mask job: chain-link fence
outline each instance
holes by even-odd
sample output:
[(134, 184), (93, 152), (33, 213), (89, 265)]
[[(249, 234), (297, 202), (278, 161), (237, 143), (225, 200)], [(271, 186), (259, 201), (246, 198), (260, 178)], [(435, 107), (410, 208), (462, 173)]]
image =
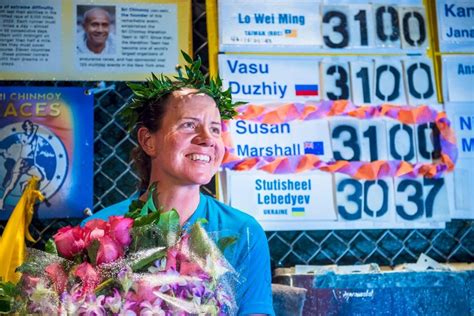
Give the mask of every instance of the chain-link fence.
[[(336, 231), (332, 230), (275, 232), (267, 232), (270, 248), (273, 267), (286, 267), (298, 264), (351, 264), (374, 263), (391, 266), (402, 263), (415, 261), (422, 252), (440, 262), (472, 262), (474, 257), (474, 230), (471, 221), (456, 220), (446, 224), (446, 229), (384, 230), (350, 230)], [(138, 178), (131, 169), (129, 154), (136, 142), (129, 137), (118, 114), (131, 96), (131, 92), (123, 82), (105, 82), (106, 89), (96, 93), (94, 100), (94, 151), (94, 211), (119, 201), (135, 192)], [(205, 6), (204, 1), (193, 1), (194, 51), (195, 55), (200, 55), (203, 61), (203, 70), (207, 72), (208, 59)], [(34, 220), (31, 226), (32, 235), (40, 240), (34, 247), (42, 248), (45, 242), (59, 227), (78, 224), (79, 220)], [(98, 84), (93, 82), (22, 82), (3, 82), (4, 85), (19, 86), (81, 86), (93, 89)], [(211, 195), (215, 186), (211, 182), (204, 190)], [(0, 223), (0, 232), (2, 232), (5, 223)]]

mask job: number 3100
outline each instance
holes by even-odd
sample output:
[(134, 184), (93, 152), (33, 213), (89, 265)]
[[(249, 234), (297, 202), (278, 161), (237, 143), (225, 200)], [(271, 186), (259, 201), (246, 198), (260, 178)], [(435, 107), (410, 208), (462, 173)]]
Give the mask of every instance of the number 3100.
[[(323, 41), (325, 46), (332, 49), (340, 49), (348, 47), (391, 47), (416, 48), (425, 47), (427, 44), (427, 32), (425, 15), (422, 7), (398, 7), (387, 5), (374, 6), (366, 5), (353, 5), (351, 6), (324, 6), (322, 10), (323, 17), (322, 18), (323, 26), (322, 31)], [(372, 33), (375, 28), (375, 34)]]
[(326, 62), (322, 62), (322, 67), (324, 98), (331, 100), (336, 100), (347, 99), (351, 100), (356, 104), (378, 104), (387, 102), (395, 104), (409, 104), (416, 105), (436, 102), (436, 94), (432, 66), (430, 61), (423, 58), (402, 60), (378, 58), (372, 61)]

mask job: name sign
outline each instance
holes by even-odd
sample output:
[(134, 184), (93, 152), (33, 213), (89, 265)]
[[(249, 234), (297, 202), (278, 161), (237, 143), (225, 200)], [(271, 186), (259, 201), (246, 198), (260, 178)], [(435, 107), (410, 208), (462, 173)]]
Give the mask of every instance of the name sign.
[(445, 108), (452, 118), (455, 131), (459, 157), (454, 172), (454, 217), (459, 218), (474, 218), (474, 196), (472, 193), (474, 189), (474, 181), (473, 183), (474, 173), (472, 167), (474, 160), (474, 113), (471, 103), (448, 103)]
[(229, 127), (231, 132), (233, 152), (239, 158), (268, 156), (266, 157), (279, 156), (297, 156), (307, 154), (314, 154), (325, 160), (329, 160), (333, 157), (331, 146), (328, 122), (325, 120), (301, 121), (293, 121), (281, 124), (270, 124), (255, 122), (244, 120), (231, 120)]
[(467, 56), (445, 56), (442, 58), (443, 68), (443, 83), (445, 100), (449, 102), (470, 102), (474, 101), (474, 56)]
[(474, 115), (470, 114), (458, 114), (454, 116), (454, 124), (457, 138), (459, 154), (459, 158), (469, 158), (474, 159)]
[(454, 203), (453, 218), (474, 218), (474, 196), (472, 193), (474, 190), (474, 171), (472, 167), (474, 162), (474, 112), (471, 101), (464, 103), (445, 103), (447, 113), (451, 119), (455, 132), (459, 158), (454, 169), (453, 180), (453, 189)]
[(436, 87), (434, 79), (432, 62), (428, 59), (420, 57), (415, 58), (395, 57), (388, 58), (380, 57), (375, 58), (353, 57), (334, 57), (330, 58), (277, 56), (251, 56), (219, 55), (219, 70), (221, 77), (225, 78), (224, 83), (230, 89), (233, 96), (237, 99), (245, 101), (300, 101), (324, 99), (329, 100), (351, 100), (356, 104), (379, 104), (384, 103), (417, 105), (422, 104), (436, 103)]
[(319, 65), (318, 60), (313, 58), (268, 57), (252, 57), (219, 55), (219, 69), (220, 75), (224, 80), (224, 84), (231, 89), (232, 96), (237, 99), (247, 101), (251, 100), (260, 101), (307, 100), (305, 99), (319, 100), (320, 91), (319, 76)]
[(472, 1), (464, 0), (457, 1), (455, 0), (441, 0), (436, 1), (437, 7), (439, 41), (440, 50), (443, 52), (474, 52), (474, 5)]
[(302, 174), (282, 175), (273, 175), (263, 172), (256, 172), (229, 172), (228, 177), (228, 183), (230, 191), (230, 204), (234, 207), (248, 212), (261, 222), (272, 221), (287, 222), (313, 220), (337, 220), (333, 201), (332, 174), (316, 171)]
[[(294, 6), (287, 2), (278, 1), (268, 2), (262, 2), (257, 5), (252, 1), (226, 1), (219, 1), (219, 23), (221, 50), (226, 52), (226, 48), (231, 48), (235, 46), (253, 46), (268, 49), (268, 45), (277, 46), (291, 46), (300, 48), (301, 46), (322, 45), (320, 32), (321, 18), (317, 1), (299, 1)], [(313, 42), (317, 38), (320, 42)]]
[(340, 51), (351, 47), (351, 52), (402, 52), (406, 50), (413, 50), (424, 51), (428, 45), (429, 37), (425, 10), (420, 1), (414, 1), (397, 5), (391, 3), (365, 4), (352, 4), (342, 1), (333, 1), (329, 3), (313, 0), (285, 1), (274, 0), (268, 1), (262, 1), (257, 5), (247, 0), (233, 1), (219, 1), (220, 51), (273, 51), (268, 47), (277, 47), (279, 51), (319, 52)]

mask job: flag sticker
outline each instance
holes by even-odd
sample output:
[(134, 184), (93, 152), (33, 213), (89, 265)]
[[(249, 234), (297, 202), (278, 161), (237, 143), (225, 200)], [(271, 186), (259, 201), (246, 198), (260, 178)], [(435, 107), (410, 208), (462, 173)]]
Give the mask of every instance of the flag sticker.
[(295, 29), (285, 29), (285, 37), (290, 38), (296, 38), (297, 36), (297, 30)]
[(312, 141), (306, 141), (308, 142), (304, 142), (304, 154), (324, 155), (324, 143), (321, 141), (314, 142)]
[(292, 211), (291, 212), (292, 216), (298, 216), (296, 217), (304, 216), (305, 214), (305, 209), (302, 207), (292, 207)]
[(295, 87), (295, 92), (296, 96), (317, 96), (319, 95), (318, 86), (317, 84), (296, 84)]

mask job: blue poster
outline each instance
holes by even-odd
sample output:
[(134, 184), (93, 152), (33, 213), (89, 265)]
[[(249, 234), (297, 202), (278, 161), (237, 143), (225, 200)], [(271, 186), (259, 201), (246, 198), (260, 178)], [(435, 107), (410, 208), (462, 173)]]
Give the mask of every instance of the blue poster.
[(84, 88), (28, 87), (0, 87), (0, 219), (4, 220), (8, 218), (19, 199), (26, 184), (31, 177), (36, 175), (40, 180), (40, 189), (46, 200), (39, 205), (36, 215), (40, 218), (52, 218), (83, 217), (84, 208), (92, 208), (93, 200), (93, 96), (87, 94)]

